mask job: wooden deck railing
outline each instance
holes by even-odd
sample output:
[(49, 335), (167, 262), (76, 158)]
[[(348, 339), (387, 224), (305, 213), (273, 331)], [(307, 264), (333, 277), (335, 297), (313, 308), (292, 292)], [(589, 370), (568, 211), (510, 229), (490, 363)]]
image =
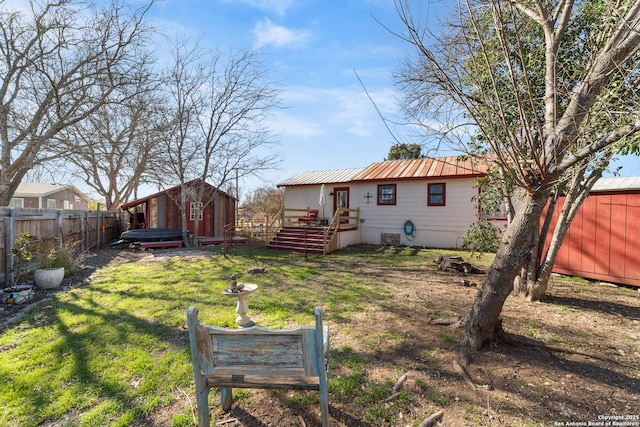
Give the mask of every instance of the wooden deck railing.
[(299, 218), (306, 217), (309, 215), (310, 207), (304, 208), (289, 208), (285, 207), (283, 210), (283, 226), (291, 226), (296, 225), (294, 226), (300, 225)]
[(251, 221), (244, 222), (244, 221), (238, 224), (235, 229), (237, 235), (249, 238), (253, 242), (263, 242), (265, 245), (273, 239), (282, 226), (283, 222), (283, 208), (276, 215), (266, 220), (268, 221), (265, 225), (262, 221), (258, 224)]
[(265, 245), (269, 243), (275, 236), (285, 223), (285, 218), (284, 216), (285, 210), (284, 206), (273, 218), (269, 224), (268, 223), (264, 231), (264, 239)]
[[(323, 251), (324, 255), (338, 249), (338, 231), (348, 229), (358, 229), (360, 221), (360, 208), (351, 209), (345, 208), (340, 208), (335, 212), (328, 225), (324, 225)], [(264, 238), (265, 244), (268, 244), (276, 235), (280, 229), (285, 226), (306, 226), (297, 219), (308, 216), (310, 208), (293, 208), (285, 207), (281, 211), (273, 220), (271, 223), (264, 228)]]

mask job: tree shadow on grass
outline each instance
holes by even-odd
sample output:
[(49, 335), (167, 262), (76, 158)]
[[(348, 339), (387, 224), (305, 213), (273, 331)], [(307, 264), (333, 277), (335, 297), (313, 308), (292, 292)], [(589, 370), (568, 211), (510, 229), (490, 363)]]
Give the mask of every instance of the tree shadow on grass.
[[(116, 379), (109, 375), (114, 359), (126, 357), (127, 352), (142, 354), (148, 351), (156, 364), (166, 353), (164, 344), (156, 348), (154, 343), (168, 342), (170, 346), (186, 354), (186, 331), (136, 316), (126, 310), (105, 307), (92, 298), (84, 298), (81, 304), (61, 301), (49, 302), (42, 308), (23, 319), (23, 328), (39, 328), (56, 331), (51, 342), (45, 344), (48, 352), (46, 360), (26, 362), (27, 366), (35, 364), (33, 369), (42, 370), (44, 375), (39, 379), (33, 380), (33, 376), (25, 377), (18, 372), (3, 376), (0, 380), (11, 384), (20, 391), (20, 401), (49, 415), (32, 416), (31, 420), (47, 421), (67, 403), (63, 401), (74, 395), (84, 397), (76, 403), (78, 414), (88, 411), (93, 412), (91, 421), (98, 424), (112, 420), (114, 408), (127, 408), (117, 410), (116, 418), (135, 418), (150, 410), (148, 398), (155, 399), (155, 393), (146, 390), (151, 386), (144, 381), (154, 382), (158, 379), (150, 371), (154, 368), (141, 372), (139, 368), (125, 364), (123, 370), (132, 369)], [(47, 372), (52, 372), (56, 389), (46, 382), (48, 376)], [(140, 380), (140, 385), (132, 386), (126, 375)], [(145, 360), (132, 357), (131, 364), (145, 364)], [(103, 412), (90, 409), (98, 406), (104, 406)], [(153, 355), (153, 351), (161, 353), (157, 358)], [(185, 379), (184, 387), (188, 387), (189, 379)], [(62, 378), (55, 371), (64, 372)]]
[[(523, 362), (537, 364), (543, 367), (550, 363), (555, 365), (564, 371), (582, 377), (590, 378), (595, 381), (603, 383), (610, 387), (625, 390), (631, 390), (640, 394), (640, 380), (629, 376), (609, 368), (604, 365), (609, 364), (621, 367), (616, 361), (602, 358), (595, 359), (588, 356), (576, 353), (575, 357), (585, 359), (580, 361), (573, 360), (563, 356), (563, 353), (553, 351), (546, 348), (545, 343), (525, 336), (510, 334), (515, 343), (500, 346), (500, 349), (506, 354), (517, 355), (522, 358)], [(533, 357), (534, 353), (538, 356)], [(530, 351), (521, 351), (526, 349)]]

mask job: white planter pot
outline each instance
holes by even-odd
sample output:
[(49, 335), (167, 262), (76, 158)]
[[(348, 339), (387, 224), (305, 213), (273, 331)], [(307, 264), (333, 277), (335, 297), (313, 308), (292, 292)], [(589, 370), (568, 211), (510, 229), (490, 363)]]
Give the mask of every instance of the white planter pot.
[(34, 280), (38, 288), (43, 289), (51, 289), (59, 287), (64, 277), (65, 272), (63, 267), (58, 268), (54, 268), (40, 269), (35, 270), (34, 275)]

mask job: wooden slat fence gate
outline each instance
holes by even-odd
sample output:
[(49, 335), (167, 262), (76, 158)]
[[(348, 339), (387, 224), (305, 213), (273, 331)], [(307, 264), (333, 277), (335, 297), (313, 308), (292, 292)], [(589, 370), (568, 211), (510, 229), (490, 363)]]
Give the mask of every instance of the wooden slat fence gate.
[(82, 211), (24, 208), (0, 207), (0, 281), (8, 285), (12, 284), (12, 269), (13, 261), (12, 250), (15, 246), (16, 241), (22, 233), (29, 233), (36, 237), (41, 246), (45, 247), (62, 246), (72, 247), (77, 254), (99, 247), (119, 237), (128, 221), (128, 213), (120, 211)]

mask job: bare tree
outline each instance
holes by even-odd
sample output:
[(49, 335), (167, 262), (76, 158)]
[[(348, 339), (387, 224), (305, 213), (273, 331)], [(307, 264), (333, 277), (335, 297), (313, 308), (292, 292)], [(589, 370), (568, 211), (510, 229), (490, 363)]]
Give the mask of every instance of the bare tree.
[(144, 44), (146, 31), (143, 19), (150, 3), (138, 10), (129, 11), (117, 1), (98, 6), (71, 0), (44, 1), (30, 0), (25, 10), (9, 11), (3, 1), (0, 7), (0, 205), (7, 205), (21, 180), (30, 169), (37, 165), (59, 156), (60, 139), (56, 139), (62, 130), (85, 119), (106, 103), (117, 101), (110, 97), (116, 89), (130, 83), (129, 74), (136, 66), (135, 56)]
[[(270, 150), (274, 143), (271, 131), (264, 123), (270, 112), (279, 105), (279, 92), (274, 83), (267, 79), (267, 68), (260, 62), (257, 52), (244, 51), (230, 55), (226, 60), (220, 53), (211, 54), (203, 50), (190, 40), (183, 40), (176, 43), (172, 49), (173, 61), (165, 81), (171, 110), (171, 132), (167, 147), (168, 159), (165, 170), (169, 171), (167, 175), (178, 178), (183, 189), (179, 203), (182, 213), (182, 225), (185, 241), (187, 241), (187, 201), (193, 201), (190, 214), (196, 218), (203, 209), (214, 201), (217, 192), (206, 192), (206, 182), (218, 189), (228, 187), (231, 181), (258, 174), (276, 166), (278, 155)], [(197, 240), (199, 222), (195, 220), (193, 234)]]
[(284, 207), (284, 190), (279, 188), (273, 188), (263, 187), (255, 189), (251, 194), (249, 194), (245, 202), (242, 206), (247, 214), (254, 218), (263, 218), (268, 224)]
[[(146, 70), (143, 62), (133, 84), (125, 89), (134, 93), (120, 95), (118, 89), (114, 94), (123, 101), (116, 103), (109, 103), (102, 106), (86, 119), (70, 127), (64, 132), (67, 152), (65, 156), (68, 162), (74, 166), (73, 173), (75, 177), (104, 197), (107, 210), (115, 210), (132, 196), (141, 183), (153, 181), (153, 166), (165, 156), (161, 146), (166, 137), (166, 114), (163, 108), (163, 103), (157, 91), (158, 83), (150, 70)], [(147, 57), (139, 56), (141, 60)]]
[(469, 352), (496, 338), (501, 331), (500, 315), (505, 300), (512, 293), (514, 280), (539, 248), (540, 229), (540, 217), (552, 194), (572, 187), (575, 196), (567, 200), (568, 213), (596, 180), (616, 147), (629, 141), (640, 129), (637, 110), (639, 80), (637, 70), (640, 18), (640, 0), (580, 2), (561, 0), (552, 3), (536, 0), (491, 0), (460, 3), (457, 17), (442, 36), (435, 37), (414, 21), (407, 2), (396, 3), (407, 32), (403, 37), (417, 48), (417, 56), (409, 61), (397, 77), (406, 94), (406, 112), (418, 123), (427, 123), (436, 116), (458, 117), (447, 130), (450, 138), (454, 126), (470, 125), (479, 132), (471, 146), (461, 139), (458, 146), (470, 153), (490, 154), (503, 173), (507, 174), (517, 188), (517, 204), (512, 221), (502, 235), (494, 262), (467, 318), (461, 349), (462, 360), (468, 361)]

